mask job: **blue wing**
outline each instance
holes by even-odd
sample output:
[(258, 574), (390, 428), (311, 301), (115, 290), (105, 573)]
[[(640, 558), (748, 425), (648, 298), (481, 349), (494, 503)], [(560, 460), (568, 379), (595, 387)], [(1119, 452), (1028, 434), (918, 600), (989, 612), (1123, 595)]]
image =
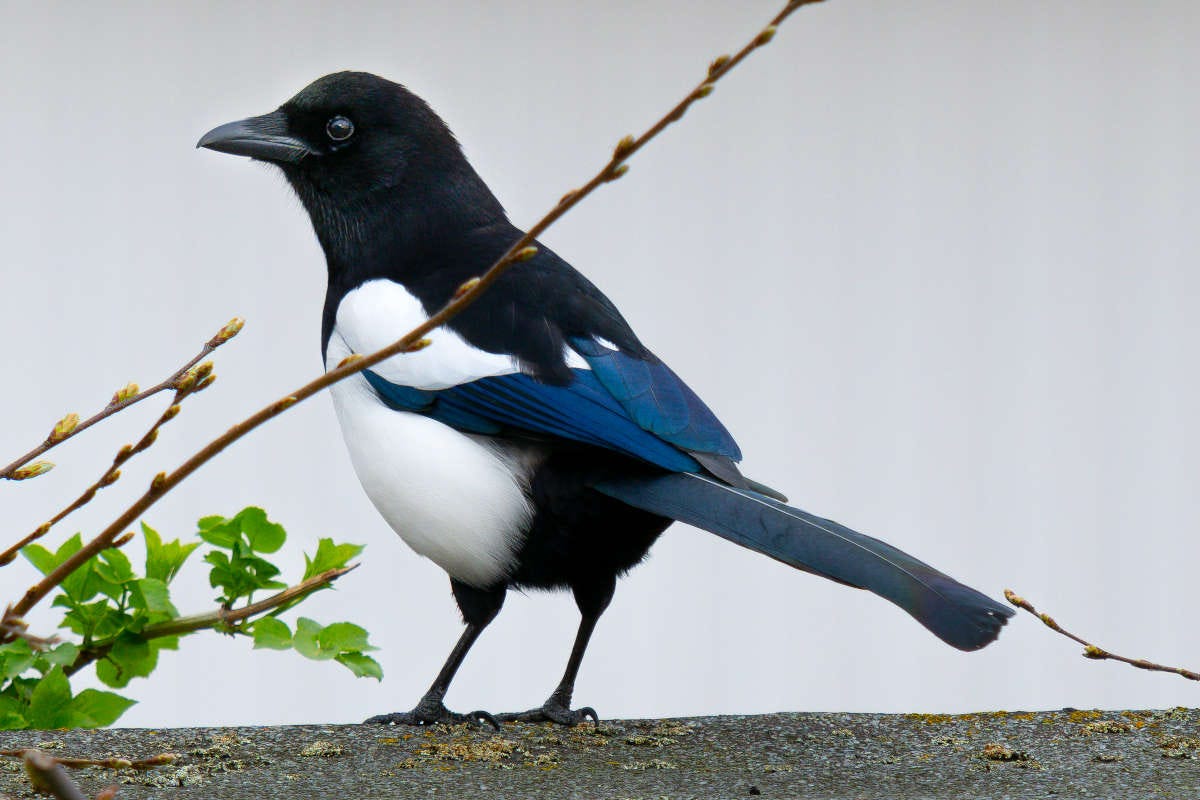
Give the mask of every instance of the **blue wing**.
[(421, 390), (397, 385), (369, 370), (363, 374), (382, 399), (393, 408), (425, 414), (457, 429), (479, 434), (529, 433), (603, 447), (676, 472), (698, 472), (702, 467), (692, 453), (723, 456), (737, 461), (741, 453), (731, 436), (699, 398), (664, 364), (656, 360), (645, 360), (604, 347), (590, 339), (571, 339), (571, 343), (592, 369), (573, 368), (571, 382), (562, 386), (546, 384), (522, 373), (486, 377), (440, 390)]

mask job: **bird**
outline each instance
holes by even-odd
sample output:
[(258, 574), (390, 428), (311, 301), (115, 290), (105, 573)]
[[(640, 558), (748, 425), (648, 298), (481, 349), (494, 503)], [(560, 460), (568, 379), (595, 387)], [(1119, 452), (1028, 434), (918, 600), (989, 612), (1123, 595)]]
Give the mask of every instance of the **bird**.
[[(429, 347), (387, 359), (331, 386), (333, 404), (355, 473), (374, 507), (409, 547), (445, 570), (465, 628), (427, 692), (411, 710), (375, 715), (366, 722), (405, 725), (547, 721), (567, 726), (600, 721), (593, 707), (572, 707), (576, 678), (594, 628), (613, 597), (617, 580), (642, 561), (660, 534), (675, 520), (700, 528), (808, 573), (877, 594), (900, 607), (941, 640), (960, 650), (975, 651), (997, 639), (1012, 610), (895, 547), (789, 505), (782, 494), (741, 474), (739, 446), (724, 425), (688, 385), (642, 342), (615, 306), (591, 281), (539, 241), (535, 255), (504, 273), (477, 301), (428, 335)], [(328, 280), (321, 321), (322, 356), (326, 370), (392, 343), (436, 312), (522, 236), (441, 117), (405, 86), (366, 72), (343, 71), (321, 77), (270, 113), (221, 125), (204, 134), (196, 146), (277, 166), (307, 212), (327, 263)], [(452, 712), (443, 700), (471, 646), (501, 610), (508, 590), (570, 590), (581, 620), (561, 680), (541, 707), (502, 714)]]

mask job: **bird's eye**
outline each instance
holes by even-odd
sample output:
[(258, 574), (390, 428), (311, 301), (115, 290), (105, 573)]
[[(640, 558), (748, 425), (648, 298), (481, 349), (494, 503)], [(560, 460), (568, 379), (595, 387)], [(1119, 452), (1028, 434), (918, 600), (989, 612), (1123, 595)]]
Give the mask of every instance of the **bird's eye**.
[(341, 115), (332, 118), (327, 122), (325, 130), (329, 138), (336, 142), (346, 141), (354, 132), (354, 124), (350, 119)]

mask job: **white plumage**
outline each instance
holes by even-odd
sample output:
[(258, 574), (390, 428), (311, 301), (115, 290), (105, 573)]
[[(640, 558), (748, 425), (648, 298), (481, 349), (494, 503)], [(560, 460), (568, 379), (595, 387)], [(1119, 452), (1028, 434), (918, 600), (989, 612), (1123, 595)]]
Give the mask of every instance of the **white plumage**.
[[(478, 588), (495, 584), (510, 572), (532, 512), (526, 493), (528, 477), (539, 457), (538, 450), (517, 445), (503, 447), (487, 439), (466, 434), (419, 414), (395, 410), (384, 405), (360, 373), (331, 387), (335, 408), (356, 474), (380, 514), (414, 551), (431, 559), (453, 577)], [(369, 353), (391, 343), (428, 318), (419, 301), (397, 283), (376, 279), (352, 291), (341, 302), (326, 353), (326, 369), (331, 369), (350, 353)], [(518, 372), (514, 359), (477, 350), (451, 330), (441, 328), (429, 334), (434, 343), (423, 351), (396, 356), (371, 369), (395, 384), (425, 389), (440, 389), (483, 377)]]

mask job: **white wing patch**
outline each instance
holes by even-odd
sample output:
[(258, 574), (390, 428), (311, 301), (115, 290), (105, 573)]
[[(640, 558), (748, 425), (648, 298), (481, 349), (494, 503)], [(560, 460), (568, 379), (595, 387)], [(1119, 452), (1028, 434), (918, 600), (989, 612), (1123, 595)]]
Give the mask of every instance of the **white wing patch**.
[[(442, 326), (426, 335), (433, 344), (423, 350), (396, 356), (372, 367), (372, 371), (398, 385), (429, 390), (443, 389), (485, 377), (516, 373), (520, 371), (514, 359), (508, 356), (489, 353), (472, 346), (454, 331)], [(365, 283), (347, 294), (340, 303), (336, 317), (335, 330), (353, 352), (368, 354), (391, 344), (428, 319), (420, 301), (399, 284), (388, 280), (376, 279)]]
[[(426, 335), (433, 343), (421, 351), (396, 356), (372, 367), (372, 371), (396, 385), (428, 390), (439, 390), (487, 377), (517, 373), (522, 370), (512, 356), (485, 352), (468, 343), (456, 332), (443, 326)], [(335, 335), (339, 335), (352, 353), (368, 354), (391, 344), (428, 319), (421, 302), (400, 284), (384, 279), (377, 279), (365, 283), (347, 294), (340, 303), (335, 319)], [(587, 362), (570, 348), (563, 348), (567, 364), (570, 368), (589, 369)]]

